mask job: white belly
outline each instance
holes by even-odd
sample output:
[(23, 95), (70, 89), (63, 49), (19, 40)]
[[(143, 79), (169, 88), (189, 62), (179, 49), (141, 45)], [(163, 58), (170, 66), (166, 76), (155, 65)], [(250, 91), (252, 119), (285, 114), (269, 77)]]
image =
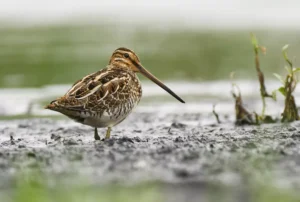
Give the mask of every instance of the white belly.
[(132, 105), (126, 105), (124, 110), (121, 110), (121, 113), (118, 113), (118, 109), (115, 110), (110, 113), (105, 112), (100, 116), (93, 116), (92, 114), (88, 116), (83, 117), (81, 117), (85, 119), (80, 123), (94, 127), (100, 128), (107, 127), (111, 127), (116, 125), (123, 121), (132, 111), (137, 105), (139, 101), (139, 100)]
[(111, 127), (118, 124), (119, 123), (125, 119), (130, 113), (131, 112), (124, 114), (121, 115), (117, 118), (115, 118), (109, 115), (105, 111), (101, 117), (88, 117), (84, 119), (83, 124), (88, 125), (94, 127), (100, 128), (107, 127)]

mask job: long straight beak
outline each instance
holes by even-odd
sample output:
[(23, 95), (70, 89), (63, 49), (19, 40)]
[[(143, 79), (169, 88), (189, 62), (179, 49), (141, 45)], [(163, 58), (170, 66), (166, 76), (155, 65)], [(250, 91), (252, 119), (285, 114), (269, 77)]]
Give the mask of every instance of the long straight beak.
[(142, 65), (138, 64), (137, 65), (137, 66), (141, 73), (152, 81), (158, 85), (166, 91), (175, 98), (179, 101), (183, 103), (185, 103), (185, 101), (183, 100), (170, 89), (165, 85), (158, 79), (143, 67)]

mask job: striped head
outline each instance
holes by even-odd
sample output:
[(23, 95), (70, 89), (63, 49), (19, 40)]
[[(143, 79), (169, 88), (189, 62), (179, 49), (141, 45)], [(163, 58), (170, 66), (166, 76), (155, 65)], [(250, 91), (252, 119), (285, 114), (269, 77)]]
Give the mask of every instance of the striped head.
[(117, 68), (124, 68), (132, 71), (136, 73), (140, 73), (142, 74), (158, 85), (174, 97), (179, 101), (183, 103), (185, 102), (177, 95), (165, 85), (158, 79), (147, 70), (143, 67), (138, 57), (132, 50), (122, 47), (117, 49), (113, 52), (113, 53), (109, 62), (109, 65), (112, 65), (112, 67)]
[(139, 70), (136, 66), (141, 65), (140, 61), (138, 57), (132, 50), (122, 47), (117, 49), (113, 52), (113, 53), (110, 59), (109, 64), (115, 66), (113, 67), (126, 68), (131, 70), (134, 72), (139, 72)]

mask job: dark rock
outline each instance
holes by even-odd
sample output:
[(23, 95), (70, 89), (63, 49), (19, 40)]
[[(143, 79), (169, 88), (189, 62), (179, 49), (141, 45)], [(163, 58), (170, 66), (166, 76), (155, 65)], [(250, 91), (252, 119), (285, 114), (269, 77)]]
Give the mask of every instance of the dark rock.
[(64, 141), (63, 139), (63, 144), (66, 145), (72, 146), (73, 145), (78, 145), (78, 142), (76, 140), (72, 139), (65, 139)]
[(126, 142), (134, 143), (134, 141), (132, 139), (125, 136), (123, 137), (121, 137), (121, 138), (117, 140), (118, 144), (122, 144)]
[(190, 176), (191, 175), (189, 171), (186, 169), (175, 169), (174, 172), (176, 176), (177, 177), (182, 178), (186, 178)]
[(182, 137), (178, 136), (180, 137), (176, 137), (174, 141), (174, 142), (178, 142), (176, 143), (180, 142), (184, 142)]
[(30, 126), (27, 124), (20, 124), (19, 123), (18, 128), (28, 128)]
[(186, 126), (186, 125), (181, 123), (175, 122), (171, 124), (171, 127), (179, 129), (187, 127)]
[(298, 129), (294, 127), (290, 127), (286, 130), (291, 131), (296, 131)]
[(50, 138), (54, 140), (55, 141), (57, 141), (61, 139), (61, 136), (57, 135), (56, 135), (52, 133)]
[(28, 152), (27, 155), (27, 157), (34, 158), (36, 158), (36, 154), (32, 152)]

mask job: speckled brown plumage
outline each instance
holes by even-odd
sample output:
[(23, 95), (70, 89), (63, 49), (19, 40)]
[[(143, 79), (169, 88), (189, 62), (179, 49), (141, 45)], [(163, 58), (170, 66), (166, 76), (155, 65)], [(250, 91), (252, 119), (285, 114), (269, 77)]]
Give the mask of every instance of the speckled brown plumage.
[(143, 68), (136, 54), (132, 51), (126, 48), (118, 48), (113, 54), (107, 67), (99, 71), (86, 76), (74, 84), (65, 95), (51, 102), (46, 108), (52, 110), (59, 112), (73, 119), (78, 122), (95, 127), (95, 139), (99, 139), (97, 131), (97, 127), (109, 127), (105, 138), (109, 138), (110, 128), (124, 120), (139, 102), (142, 95), (142, 90), (141, 85), (136, 73), (140, 72), (159, 85), (180, 101), (183, 102), (179, 97), (157, 79), (153, 75)]

